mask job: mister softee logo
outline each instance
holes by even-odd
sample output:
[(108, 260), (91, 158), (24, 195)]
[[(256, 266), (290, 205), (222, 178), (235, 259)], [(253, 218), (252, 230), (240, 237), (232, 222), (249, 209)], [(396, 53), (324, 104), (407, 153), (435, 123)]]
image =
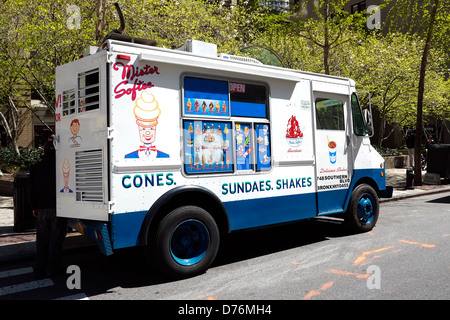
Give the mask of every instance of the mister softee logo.
[[(137, 96), (137, 91), (142, 91), (154, 87), (153, 83), (147, 79), (143, 81), (141, 78), (148, 75), (159, 75), (158, 67), (156, 66), (146, 65), (140, 68), (136, 66), (132, 65), (126, 65), (121, 62), (117, 62), (112, 66), (115, 71), (122, 69), (121, 79), (124, 80), (117, 84), (114, 89), (115, 97), (116, 99), (120, 98), (125, 95), (131, 95), (131, 99), (134, 101)], [(128, 86), (132, 83), (132, 87)]]

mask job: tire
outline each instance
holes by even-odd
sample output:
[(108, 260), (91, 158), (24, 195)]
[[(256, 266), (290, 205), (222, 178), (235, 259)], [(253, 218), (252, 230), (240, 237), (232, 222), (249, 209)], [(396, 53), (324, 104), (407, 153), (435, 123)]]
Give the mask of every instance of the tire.
[(162, 219), (158, 226), (156, 234), (153, 240), (153, 252), (152, 257), (155, 263), (164, 273), (173, 278), (183, 278), (197, 275), (206, 271), (214, 260), (218, 251), (220, 240), (220, 234), (216, 222), (208, 212), (201, 208), (193, 206), (183, 206), (172, 211)]
[(345, 221), (351, 230), (358, 233), (370, 231), (376, 224), (379, 214), (379, 202), (377, 194), (373, 188), (366, 184), (361, 184), (353, 190), (347, 210), (345, 214)]

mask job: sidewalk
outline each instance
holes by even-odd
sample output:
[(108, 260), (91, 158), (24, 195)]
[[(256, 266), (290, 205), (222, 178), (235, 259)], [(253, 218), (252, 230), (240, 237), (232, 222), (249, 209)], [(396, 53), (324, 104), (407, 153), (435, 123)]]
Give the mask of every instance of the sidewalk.
[[(30, 258), (34, 256), (36, 243), (35, 244), (36, 235), (35, 230), (31, 230), (23, 232), (14, 232), (14, 215), (13, 196), (0, 196), (0, 263), (13, 260), (17, 260), (26, 258)], [(63, 244), (63, 249), (66, 250), (95, 245), (95, 243), (77, 232), (69, 232)]]
[[(32, 230), (25, 232), (14, 232), (14, 217), (13, 196), (0, 196), (0, 263), (5, 261), (33, 257), (35, 250), (35, 232)], [(425, 185), (406, 190), (406, 169), (386, 169), (386, 176), (387, 184), (394, 187), (393, 197), (390, 199), (381, 199), (381, 202), (393, 201), (400, 200), (423, 195), (441, 192), (450, 192), (450, 184), (438, 185)], [(94, 242), (86, 238), (77, 232), (69, 232), (63, 245), (65, 250), (95, 245)]]

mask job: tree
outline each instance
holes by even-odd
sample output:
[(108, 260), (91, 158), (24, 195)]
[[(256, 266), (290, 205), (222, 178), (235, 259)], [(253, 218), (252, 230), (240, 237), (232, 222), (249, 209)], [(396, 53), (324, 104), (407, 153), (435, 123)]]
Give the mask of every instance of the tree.
[[(18, 154), (17, 138), (19, 131), (21, 108), (27, 108), (33, 112), (33, 108), (30, 104), (30, 90), (38, 94), (43, 103), (52, 111), (54, 110), (54, 76), (56, 66), (71, 61), (80, 55), (87, 45), (92, 43), (91, 20), (93, 11), (87, 1), (54, 0), (26, 1), (13, 1), (7, 0), (3, 2), (0, 14), (0, 31), (2, 35), (0, 42), (0, 67), (2, 71), (0, 75), (0, 118), (9, 138), (12, 149)], [(75, 24), (70, 24), (72, 18), (68, 8), (75, 3), (79, 11), (78, 15), (84, 14), (83, 19), (77, 19)]]
[(293, 19), (296, 22), (297, 36), (304, 38), (314, 46), (319, 48), (322, 52), (323, 64), (323, 68), (322, 72), (326, 74), (333, 74), (331, 67), (331, 60), (333, 55), (337, 48), (348, 42), (354, 41), (361, 36), (364, 29), (365, 21), (364, 14), (360, 13), (350, 14), (344, 10), (344, 4), (349, 0), (324, 0), (314, 4), (313, 8), (317, 18), (311, 18), (305, 21), (301, 17), (301, 11), (306, 8), (305, 3)]
[(393, 26), (398, 28), (399, 24), (407, 25), (404, 21), (410, 21), (409, 26), (409, 31), (418, 33), (425, 37), (425, 42), (423, 47), (418, 85), (417, 106), (416, 132), (414, 166), (415, 176), (414, 181), (415, 185), (422, 185), (421, 168), (420, 160), (421, 156), (421, 149), (423, 125), (423, 110), (425, 86), (425, 79), (427, 71), (427, 66), (429, 54), (433, 44), (438, 45), (442, 45), (448, 36), (450, 21), (450, 4), (445, 0), (425, 0), (421, 1), (417, 0), (412, 1), (398, 0), (390, 11), (393, 16)]
[(245, 32), (237, 26), (243, 26), (242, 20), (249, 15), (240, 7), (236, 9), (224, 7), (201, 0), (164, 0), (133, 0), (129, 1), (120, 1), (126, 22), (125, 34), (132, 36), (157, 40), (158, 46), (170, 48), (177, 48), (183, 45), (187, 38), (216, 43), (222, 52), (237, 51), (242, 45), (244, 36), (252, 38), (252, 30)]
[(378, 140), (375, 144), (381, 146), (383, 141), (387, 139), (392, 132), (386, 133), (386, 125), (390, 124), (395, 128), (401, 129), (404, 125), (411, 125), (415, 114), (414, 101), (417, 91), (415, 84), (419, 76), (418, 69), (420, 58), (421, 40), (417, 37), (397, 33), (393, 33), (385, 36), (378, 34), (368, 36), (356, 46), (346, 47), (342, 54), (345, 58), (342, 64), (348, 67), (342, 71), (347, 76), (356, 80), (358, 89), (370, 91), (373, 106), (378, 109), (380, 117), (378, 132)]

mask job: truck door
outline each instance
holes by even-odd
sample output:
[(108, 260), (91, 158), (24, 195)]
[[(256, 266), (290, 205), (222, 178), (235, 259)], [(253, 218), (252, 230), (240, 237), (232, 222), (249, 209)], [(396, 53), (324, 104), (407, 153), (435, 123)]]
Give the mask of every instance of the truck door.
[(315, 113), (315, 133), (316, 168), (318, 207), (318, 214), (328, 214), (340, 212), (343, 210), (345, 199), (347, 194), (352, 172), (351, 137), (349, 122), (350, 117), (348, 109), (349, 99), (348, 95), (320, 92), (314, 92), (313, 97), (313, 102)]
[(103, 221), (108, 221), (108, 172), (105, 165), (107, 153), (107, 99), (106, 92), (107, 74), (106, 65), (107, 51), (101, 52), (88, 56), (57, 68), (56, 73), (56, 93), (57, 97), (56, 112), (56, 143), (57, 215), (62, 217)]

